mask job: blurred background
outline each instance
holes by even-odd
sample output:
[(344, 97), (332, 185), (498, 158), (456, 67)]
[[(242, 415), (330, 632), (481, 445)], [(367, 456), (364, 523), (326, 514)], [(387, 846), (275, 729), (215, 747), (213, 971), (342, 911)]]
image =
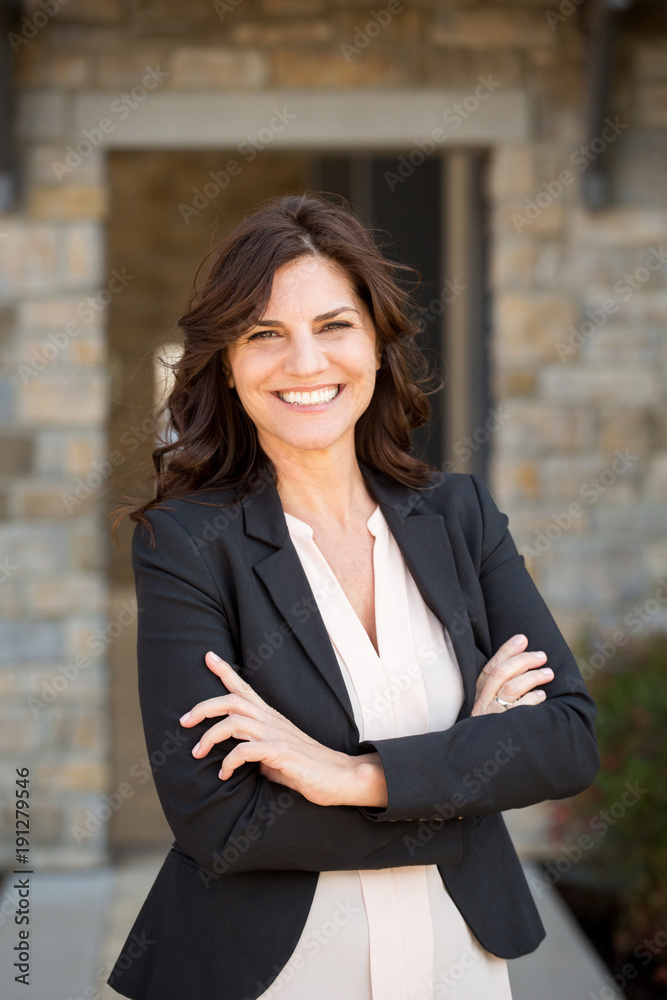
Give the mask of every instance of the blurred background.
[[(418, 268), (423, 348), (446, 385), (432, 400), (433, 420), (414, 434), (414, 450), (444, 470), (477, 473), (488, 483), (535, 580), (598, 700), (602, 770), (592, 789), (575, 799), (505, 814), (550, 934), (536, 954), (511, 963), (516, 998), (667, 997), (667, 747), (667, 336), (667, 4), (660, 0), (341, 0), (4, 0), (0, 43), (0, 605), (0, 798), (1, 836), (0, 947), (8, 995), (54, 1000), (118, 996), (103, 984), (173, 838), (159, 807), (146, 754), (136, 693), (136, 610), (127, 521), (113, 547), (108, 516), (124, 496), (149, 497), (154, 413), (168, 387), (157, 359), (179, 352), (178, 320), (200, 260), (248, 211), (270, 196), (310, 189), (343, 196), (364, 221), (385, 233), (385, 254)], [(21, 871), (31, 884), (32, 975), (26, 987), (15, 970)]]

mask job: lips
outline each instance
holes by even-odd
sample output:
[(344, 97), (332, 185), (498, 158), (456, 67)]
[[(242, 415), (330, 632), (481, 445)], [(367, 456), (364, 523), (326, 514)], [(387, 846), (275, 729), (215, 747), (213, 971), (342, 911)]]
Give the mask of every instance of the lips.
[(303, 390), (289, 389), (284, 391), (284, 395), (294, 394), (311, 396), (309, 395), (314, 392), (322, 392), (329, 393), (333, 390), (336, 390), (335, 394), (328, 399), (319, 400), (316, 402), (304, 402), (297, 400), (283, 399), (281, 395), (282, 390), (277, 390), (272, 393), (275, 397), (285, 404), (297, 409), (310, 410), (328, 406), (330, 404), (341, 395), (345, 387), (344, 383), (342, 384), (330, 384), (320, 389), (314, 387), (308, 390)]

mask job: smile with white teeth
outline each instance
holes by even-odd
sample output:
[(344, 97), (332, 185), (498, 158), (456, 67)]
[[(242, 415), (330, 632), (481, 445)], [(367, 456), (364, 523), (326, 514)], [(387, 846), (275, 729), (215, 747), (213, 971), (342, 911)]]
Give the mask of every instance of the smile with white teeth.
[(327, 402), (336, 397), (339, 392), (340, 387), (336, 385), (331, 387), (310, 392), (277, 392), (279, 398), (288, 403), (302, 405), (310, 405)]

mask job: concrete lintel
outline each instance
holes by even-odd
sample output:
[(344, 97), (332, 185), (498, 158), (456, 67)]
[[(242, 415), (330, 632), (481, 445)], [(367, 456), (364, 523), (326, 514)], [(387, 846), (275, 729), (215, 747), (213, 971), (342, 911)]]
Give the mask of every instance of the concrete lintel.
[[(85, 140), (85, 132), (97, 129), (100, 149), (179, 148), (236, 148), (255, 136), (272, 148), (414, 149), (438, 128), (445, 134), (436, 137), (436, 149), (454, 145), (484, 145), (526, 142), (531, 135), (528, 94), (520, 89), (486, 91), (481, 83), (475, 97), (475, 88), (271, 90), (256, 92), (149, 92), (131, 109), (117, 92), (83, 91), (63, 97), (67, 105), (57, 117), (62, 127), (57, 138), (64, 146)], [(45, 91), (19, 95), (19, 135), (28, 141), (54, 141), (58, 129), (53, 117), (53, 94)], [(99, 131), (102, 120), (106, 119), (105, 132)]]

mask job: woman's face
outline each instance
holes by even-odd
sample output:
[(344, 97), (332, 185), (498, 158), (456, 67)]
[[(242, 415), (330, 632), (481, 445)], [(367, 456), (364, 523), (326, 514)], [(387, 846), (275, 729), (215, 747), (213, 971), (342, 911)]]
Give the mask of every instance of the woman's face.
[[(274, 276), (270, 301), (260, 322), (228, 347), (229, 386), (235, 386), (242, 405), (256, 427), (260, 445), (270, 458), (306, 451), (327, 453), (331, 457), (338, 456), (340, 449), (354, 448), (354, 425), (368, 407), (375, 388), (376, 373), (381, 363), (377, 337), (368, 308), (356, 295), (345, 273), (329, 260), (307, 256), (280, 267)], [(308, 394), (284, 397), (280, 395), (293, 392)]]

